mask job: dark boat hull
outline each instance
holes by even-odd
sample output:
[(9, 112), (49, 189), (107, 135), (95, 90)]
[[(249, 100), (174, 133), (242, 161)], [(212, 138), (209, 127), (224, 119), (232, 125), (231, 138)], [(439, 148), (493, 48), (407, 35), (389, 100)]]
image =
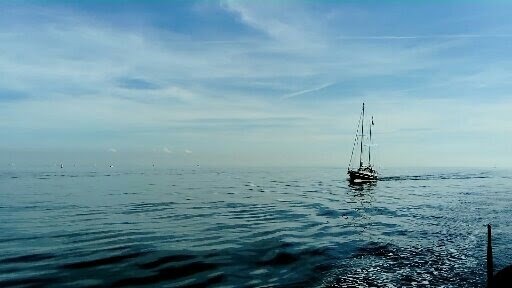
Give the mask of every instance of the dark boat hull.
[(378, 178), (376, 174), (375, 173), (371, 173), (355, 170), (349, 170), (348, 173), (349, 177), (349, 181), (354, 182), (373, 182), (378, 180)]

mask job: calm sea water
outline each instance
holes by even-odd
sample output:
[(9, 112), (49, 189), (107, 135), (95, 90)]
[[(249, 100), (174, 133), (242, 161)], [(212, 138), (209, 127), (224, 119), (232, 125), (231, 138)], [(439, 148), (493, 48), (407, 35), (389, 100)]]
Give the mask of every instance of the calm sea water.
[(94, 171), (53, 168), (36, 171), (9, 169), (0, 172), (0, 287), (37, 286), (62, 287), (104, 286), (225, 287), (480, 287), (485, 283), (486, 223), (493, 223), (493, 239), (496, 269), (512, 263), (512, 171), (471, 169), (400, 169), (383, 171), (383, 179), (374, 185), (348, 186), (344, 169), (311, 168), (183, 169), (156, 169), (124, 170), (117, 168)]

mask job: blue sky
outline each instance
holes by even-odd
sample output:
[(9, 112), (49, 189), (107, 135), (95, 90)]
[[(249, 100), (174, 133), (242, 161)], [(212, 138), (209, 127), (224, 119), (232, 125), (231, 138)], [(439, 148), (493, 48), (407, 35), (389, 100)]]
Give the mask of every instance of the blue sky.
[(239, 1), (1, 1), (0, 7), (0, 160), (6, 163), (42, 157), (70, 162), (82, 162), (94, 155), (98, 161), (113, 159), (147, 163), (223, 165), (321, 165), (346, 167), (362, 101), (375, 118), (376, 162), (381, 166), (512, 166), (512, 118), (511, 114), (512, 58), (512, 5), (505, 1)]

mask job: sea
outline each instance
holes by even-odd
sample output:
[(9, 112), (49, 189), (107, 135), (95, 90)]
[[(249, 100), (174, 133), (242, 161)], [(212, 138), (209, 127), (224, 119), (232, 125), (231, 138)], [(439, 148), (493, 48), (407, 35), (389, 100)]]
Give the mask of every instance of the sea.
[(381, 169), (381, 180), (374, 184), (352, 185), (347, 182), (346, 167), (317, 168), (220, 168), (210, 167), (162, 168), (156, 167), (134, 168), (83, 168), (55, 166), (35, 169), (8, 167), (0, 171), (0, 287), (305, 287), (483, 287), (486, 282), (486, 266), (487, 224), (492, 224), (494, 261), (496, 270), (512, 264), (512, 170), (493, 168), (403, 168)]

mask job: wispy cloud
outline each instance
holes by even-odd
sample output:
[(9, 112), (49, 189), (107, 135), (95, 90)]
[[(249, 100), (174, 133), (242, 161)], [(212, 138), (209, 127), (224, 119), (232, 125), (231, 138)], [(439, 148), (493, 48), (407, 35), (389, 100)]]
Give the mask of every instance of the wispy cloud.
[(282, 96), (281, 99), (286, 99), (294, 97), (299, 96), (313, 92), (319, 91), (331, 86), (336, 83), (329, 83), (321, 85), (320, 86), (308, 89), (303, 89), (305, 90), (298, 91)]
[(368, 36), (339, 36), (335, 39), (348, 40), (403, 40), (430, 39), (434, 40), (439, 39), (459, 39), (470, 38), (468, 39), (475, 38), (512, 38), (512, 34), (440, 34), (436, 35), (390, 35)]

